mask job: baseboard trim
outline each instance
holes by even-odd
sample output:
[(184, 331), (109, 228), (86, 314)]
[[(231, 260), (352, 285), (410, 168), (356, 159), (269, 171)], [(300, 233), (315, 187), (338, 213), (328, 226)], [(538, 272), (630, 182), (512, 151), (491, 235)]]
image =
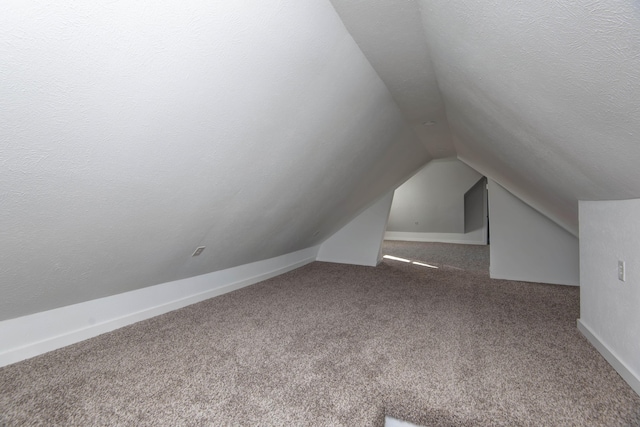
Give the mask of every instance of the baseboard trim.
[(614, 351), (607, 346), (592, 329), (588, 326), (580, 319), (578, 319), (577, 324), (578, 329), (585, 337), (618, 373), (639, 396), (640, 394), (640, 376), (636, 374), (616, 355)]
[(580, 287), (580, 283), (575, 283), (567, 282), (541, 277), (530, 277), (513, 275), (509, 275), (495, 274), (490, 271), (490, 279), (505, 280), (522, 282), (535, 283), (539, 283), (555, 285)]
[(0, 322), (0, 334), (3, 338), (0, 349), (0, 367), (21, 361), (159, 315), (226, 293), (245, 287), (293, 270), (316, 260), (319, 246), (317, 246), (274, 258), (189, 278), (179, 280), (38, 313)]
[(386, 232), (384, 236), (384, 240), (406, 241), (423, 242), (446, 243), (478, 245), (486, 245), (486, 240), (479, 238), (468, 238), (470, 239), (463, 238), (464, 234), (462, 233), (430, 233), (408, 232)]

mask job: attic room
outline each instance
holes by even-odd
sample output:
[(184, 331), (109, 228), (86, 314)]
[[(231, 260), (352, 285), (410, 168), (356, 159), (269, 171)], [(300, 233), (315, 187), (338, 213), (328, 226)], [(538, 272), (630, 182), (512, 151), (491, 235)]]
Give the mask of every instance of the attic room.
[[(410, 0), (204, 1), (55, 3), (45, 0), (9, 0), (0, 5), (0, 322), (0, 425), (377, 425), (406, 422), (424, 426), (527, 425), (640, 425), (640, 124), (640, 5), (639, 1), (509, 2)], [(447, 220), (454, 218), (444, 199), (456, 204), (455, 223), (418, 220), (411, 209), (438, 211)], [(481, 226), (469, 226), (470, 202), (480, 205)]]

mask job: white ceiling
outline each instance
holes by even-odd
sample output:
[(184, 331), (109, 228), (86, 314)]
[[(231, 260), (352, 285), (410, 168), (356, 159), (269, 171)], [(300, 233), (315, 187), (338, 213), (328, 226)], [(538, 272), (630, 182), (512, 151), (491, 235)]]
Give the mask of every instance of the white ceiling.
[[(456, 153), (459, 158), (495, 180), (573, 233), (577, 234), (577, 200), (640, 198), (640, 10), (639, 2), (610, 0), (594, 1), (549, 2), (460, 0), (456, 1), (410, 0), (389, 0), (367, 1), (331, 0), (341, 17), (409, 120), (421, 119), (427, 109), (444, 105)], [(418, 28), (419, 17), (423, 28)]]
[[(456, 155), (449, 129), (444, 105), (431, 61), (418, 4), (414, 1), (400, 0), (331, 0), (340, 17), (358, 45), (387, 87), (413, 129), (434, 158), (449, 157)], [(427, 121), (435, 124), (423, 125)]]
[[(51, 2), (47, 0), (11, 0), (0, 3), (0, 242), (0, 320), (269, 258), (317, 244), (432, 158), (455, 154), (575, 234), (577, 227), (577, 200), (640, 198), (640, 2), (615, 0), (556, 2), (453, 0), (336, 1), (308, 0), (221, 2), (190, 0), (183, 2)], [(190, 258), (194, 248), (208, 246), (199, 258)]]
[[(329, 2), (280, 1), (277, 6), (264, 1), (222, 2), (195, 0), (184, 2), (58, 2), (24, 0), (0, 3), (0, 202), (0, 320), (270, 258), (319, 244), (370, 203), (392, 189), (430, 159), (383, 84), (345, 28)], [(197, 246), (208, 247), (198, 258), (190, 257)]]

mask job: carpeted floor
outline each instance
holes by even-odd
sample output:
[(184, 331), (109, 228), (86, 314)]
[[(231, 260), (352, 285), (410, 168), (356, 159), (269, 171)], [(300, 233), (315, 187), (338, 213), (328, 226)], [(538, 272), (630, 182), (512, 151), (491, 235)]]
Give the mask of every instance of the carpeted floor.
[(455, 245), (385, 243), (384, 253), (436, 265), (438, 269), (389, 260), (375, 268), (317, 262), (265, 282), (163, 315), (35, 358), (0, 369), (0, 424), (15, 425), (254, 425), (365, 426), (382, 425), (385, 414), (426, 426), (640, 426), (640, 399), (575, 329), (579, 311), (579, 288), (488, 279), (488, 248)]
[(467, 245), (440, 243), (428, 243), (396, 241), (383, 241), (383, 254), (409, 259), (413, 261), (436, 265), (443, 269), (457, 269), (480, 274), (489, 275), (489, 265), (490, 259), (489, 246), (475, 245)]

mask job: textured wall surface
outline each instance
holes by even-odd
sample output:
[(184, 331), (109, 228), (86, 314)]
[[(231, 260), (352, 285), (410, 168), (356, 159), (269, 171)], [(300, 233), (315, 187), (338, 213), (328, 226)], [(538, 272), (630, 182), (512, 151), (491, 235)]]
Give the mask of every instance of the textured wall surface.
[(387, 230), (395, 232), (464, 233), (465, 216), (464, 203), (464, 194), (483, 176), (457, 159), (438, 159), (430, 162), (400, 187), (396, 189), (388, 223)]
[(575, 234), (578, 229), (578, 200), (626, 199), (640, 197), (640, 139), (640, 7), (637, 1), (604, 0), (595, 2), (590, 0), (537, 2), (502, 0), (493, 1), (467, 0), (442, 1), (420, 0), (425, 30), (439, 86), (443, 96), (458, 156), (481, 173), (492, 178), (518, 196)]
[[(453, 141), (458, 157), (573, 233), (577, 235), (577, 201), (640, 198), (640, 101), (640, 7), (637, 1), (534, 2), (498, 0), (332, 2), (345, 19), (344, 25), (330, 1), (230, 2), (133, 2), (86, 3), (12, 0), (0, 4), (0, 242), (0, 320), (269, 258), (318, 244), (433, 156), (442, 142)], [(415, 135), (420, 114), (443, 111), (453, 135), (440, 128)], [(199, 258), (189, 256), (199, 244), (208, 248)], [(412, 15), (421, 11), (422, 30)], [(375, 49), (381, 37), (390, 41)]]
[(490, 263), (490, 274), (491, 278), (568, 285), (580, 285), (579, 242), (577, 238), (517, 198), (492, 180), (489, 180)]
[(371, 266), (377, 266), (382, 258), (381, 249), (394, 192), (389, 192), (360, 214), (323, 243), (318, 250), (317, 261), (321, 261)]
[[(232, 2), (61, 2), (28, 0), (3, 2), (0, 6), (0, 183), (0, 242), (0, 320), (261, 260), (319, 244), (353, 217), (361, 208), (389, 190), (430, 158), (403, 117), (387, 89), (360, 51), (328, 1)], [(200, 245), (208, 247), (197, 259), (190, 255)]]
[(434, 158), (454, 157), (455, 153), (443, 100), (439, 89), (425, 36), (417, 0), (370, 0), (364, 1), (342, 0), (331, 0), (348, 30), (378, 74), (387, 86), (398, 105), (416, 133)]
[[(618, 201), (580, 202), (580, 228), (581, 322), (585, 325), (600, 339), (602, 344), (620, 360), (635, 377), (636, 392), (640, 383), (640, 226), (638, 219), (640, 215), (640, 199)], [(618, 281), (618, 260), (624, 261), (626, 266), (626, 282)]]

